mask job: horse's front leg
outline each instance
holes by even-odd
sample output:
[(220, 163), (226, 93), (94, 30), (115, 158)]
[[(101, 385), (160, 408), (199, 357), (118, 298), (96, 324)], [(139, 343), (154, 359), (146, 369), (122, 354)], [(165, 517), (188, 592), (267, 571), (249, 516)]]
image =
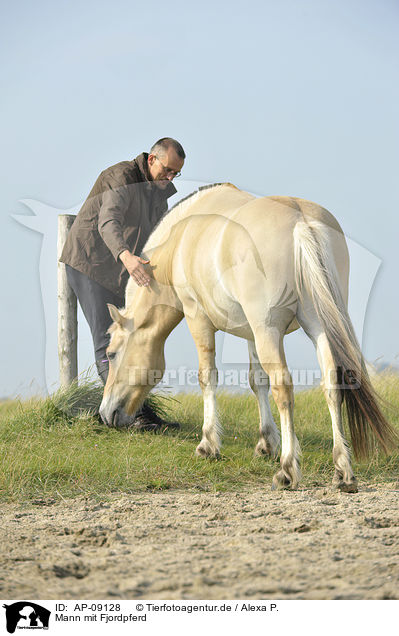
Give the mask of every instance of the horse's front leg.
[(258, 401), (259, 415), (259, 426), (260, 438), (255, 449), (255, 455), (276, 457), (280, 444), (280, 435), (275, 423), (271, 410), (268, 396), (270, 385), (270, 380), (262, 368), (259, 361), (254, 342), (248, 340), (248, 348), (250, 361), (249, 380), (250, 385)]
[(215, 364), (215, 329), (206, 316), (202, 315), (197, 315), (195, 319), (186, 319), (197, 348), (199, 363), (199, 382), (203, 393), (204, 409), (204, 417), (201, 442), (196, 449), (196, 455), (203, 457), (211, 457), (215, 458), (219, 457), (221, 427), (218, 420), (216, 400), (216, 390), (218, 382), (218, 373)]

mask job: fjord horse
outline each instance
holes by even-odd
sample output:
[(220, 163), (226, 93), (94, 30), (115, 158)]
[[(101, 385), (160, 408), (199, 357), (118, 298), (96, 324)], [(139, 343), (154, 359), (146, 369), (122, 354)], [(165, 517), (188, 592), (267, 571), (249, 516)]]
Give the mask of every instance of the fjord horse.
[[(341, 407), (345, 402), (353, 449), (357, 457), (367, 456), (374, 438), (386, 453), (396, 442), (395, 433), (379, 408), (347, 310), (349, 259), (344, 235), (336, 219), (324, 208), (305, 200), (287, 197), (256, 198), (230, 184), (215, 184), (201, 189), (178, 204), (163, 218), (148, 240), (143, 255), (150, 263), (151, 284), (141, 288), (130, 278), (126, 292), (126, 307), (120, 311), (109, 305), (113, 323), (108, 353), (110, 369), (100, 410), (103, 421), (110, 426), (122, 425), (124, 413), (134, 414), (148, 393), (161, 378), (165, 368), (164, 343), (171, 331), (185, 317), (197, 348), (199, 363), (199, 378), (204, 400), (203, 436), (195, 452), (204, 457), (219, 456), (221, 432), (216, 405), (215, 331), (221, 330), (247, 339), (250, 359), (250, 384), (258, 400), (260, 419), (260, 438), (255, 450), (256, 454), (277, 455), (280, 443), (280, 436), (270, 410), (268, 394), (270, 384), (279, 413), (282, 435), (280, 469), (273, 477), (273, 488), (296, 487), (300, 479), (300, 450), (293, 422), (294, 392), (283, 349), (283, 336), (301, 326), (315, 345), (322, 373), (322, 384), (332, 421), (333, 437), (334, 484), (343, 491), (357, 492), (357, 482), (352, 470), (349, 449), (344, 436)], [(267, 374), (268, 382), (258, 382), (262, 369)]]

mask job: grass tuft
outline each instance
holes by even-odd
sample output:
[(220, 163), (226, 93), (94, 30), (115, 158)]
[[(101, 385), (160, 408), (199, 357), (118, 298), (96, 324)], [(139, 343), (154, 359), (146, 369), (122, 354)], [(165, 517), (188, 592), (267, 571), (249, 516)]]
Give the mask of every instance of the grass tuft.
[[(69, 417), (89, 417), (98, 415), (104, 388), (100, 381), (91, 379), (89, 373), (84, 373), (66, 387), (61, 387), (51, 396), (48, 399), (55, 409)], [(150, 393), (146, 401), (155, 411), (161, 417), (166, 417), (169, 413), (169, 407), (176, 399), (160, 392), (155, 393)]]

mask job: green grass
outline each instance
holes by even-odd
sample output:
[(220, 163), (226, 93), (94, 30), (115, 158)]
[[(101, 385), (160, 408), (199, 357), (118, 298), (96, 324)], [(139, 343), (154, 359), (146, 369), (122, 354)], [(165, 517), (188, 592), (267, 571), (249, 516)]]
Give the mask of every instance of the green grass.
[[(218, 397), (219, 412), (224, 431), (221, 461), (204, 460), (193, 455), (195, 448), (201, 437), (202, 397), (195, 394), (181, 394), (174, 400), (164, 400), (164, 409), (170, 417), (182, 423), (181, 431), (158, 435), (108, 429), (96, 417), (80, 409), (79, 400), (94, 411), (99, 389), (90, 384), (76, 393), (57, 394), (47, 399), (37, 399), (24, 402), (10, 401), (0, 403), (0, 444), (1, 450), (0, 499), (10, 501), (46, 500), (78, 496), (92, 496), (103, 498), (116, 492), (129, 493), (148, 490), (156, 491), (174, 488), (204, 491), (233, 491), (256, 485), (270, 489), (272, 476), (279, 466), (275, 460), (254, 457), (253, 452), (257, 439), (258, 417), (256, 401), (252, 394), (234, 395), (221, 392)], [(331, 424), (326, 404), (320, 389), (296, 394), (295, 417), (296, 430), (302, 450), (303, 486), (329, 485), (333, 473)], [(374, 483), (399, 481), (399, 452), (387, 458), (378, 452), (367, 462), (353, 464), (358, 479)], [(399, 377), (384, 375), (375, 382), (378, 392), (391, 405), (384, 408), (389, 420), (399, 428)], [(273, 414), (278, 423), (277, 411), (272, 401)], [(89, 394), (94, 399), (82, 399)]]

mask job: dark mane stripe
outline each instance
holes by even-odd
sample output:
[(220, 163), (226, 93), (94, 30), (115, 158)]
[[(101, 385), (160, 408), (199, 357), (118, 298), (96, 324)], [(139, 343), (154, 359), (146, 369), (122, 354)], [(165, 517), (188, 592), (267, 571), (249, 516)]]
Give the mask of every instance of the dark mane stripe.
[(178, 206), (188, 199), (195, 195), (199, 192), (208, 189), (223, 185), (227, 185), (227, 182), (223, 183), (217, 183), (200, 186), (198, 189), (191, 193), (174, 204), (163, 218)]
[(217, 183), (201, 186), (196, 190), (180, 200), (174, 205), (158, 220), (146, 242), (141, 253), (145, 250), (153, 235), (158, 229), (161, 224), (168, 218), (169, 214), (184, 202), (193, 197), (202, 191), (224, 185), (229, 185), (227, 181), (224, 183)]

